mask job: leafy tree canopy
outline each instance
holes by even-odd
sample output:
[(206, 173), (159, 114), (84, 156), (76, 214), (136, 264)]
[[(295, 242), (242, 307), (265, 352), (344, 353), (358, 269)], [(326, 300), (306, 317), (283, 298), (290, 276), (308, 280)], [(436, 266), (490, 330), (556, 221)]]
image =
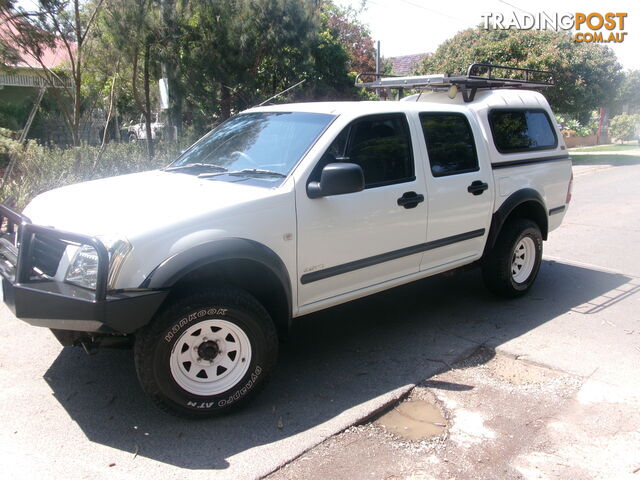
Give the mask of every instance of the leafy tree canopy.
[(586, 123), (591, 111), (600, 107), (606, 107), (612, 104), (618, 87), (622, 79), (621, 66), (610, 48), (598, 44), (574, 42), (569, 32), (522, 30), (486, 30), (478, 27), (464, 30), (440, 45), (434, 55), (427, 57), (419, 69), (419, 73), (436, 73), (447, 72), (453, 74), (465, 74), (469, 64), (482, 62), (510, 66), (553, 71), (556, 75), (556, 86), (543, 92), (556, 112), (577, 117), (582, 123)]
[(640, 113), (640, 70), (632, 70), (625, 73), (616, 100), (616, 111), (621, 113), (626, 107), (626, 111), (630, 113)]
[(367, 27), (358, 18), (360, 11), (350, 7), (341, 7), (336, 5), (329, 1), (325, 1), (322, 6), (323, 13), (326, 18), (326, 25), (333, 33), (338, 42), (342, 45), (349, 58), (347, 65), (350, 72), (358, 73), (375, 71), (375, 51), (374, 42)]

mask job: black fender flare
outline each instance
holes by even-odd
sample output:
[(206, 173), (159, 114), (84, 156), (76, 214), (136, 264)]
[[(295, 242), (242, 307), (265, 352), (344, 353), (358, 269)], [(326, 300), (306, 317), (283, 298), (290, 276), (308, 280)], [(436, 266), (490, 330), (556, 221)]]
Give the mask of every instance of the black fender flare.
[(169, 289), (187, 274), (207, 265), (212, 265), (217, 262), (231, 260), (248, 260), (256, 262), (270, 271), (279, 281), (285, 293), (287, 302), (288, 317), (291, 318), (292, 300), (292, 292), (290, 278), (286, 266), (280, 257), (272, 250), (259, 242), (242, 238), (227, 238), (203, 243), (178, 253), (166, 259), (152, 271), (148, 275), (142, 283), (139, 288), (158, 289)]
[(541, 221), (540, 229), (544, 240), (547, 240), (548, 226), (548, 219), (547, 210), (543, 198), (536, 190), (529, 188), (525, 188), (512, 193), (493, 214), (489, 233), (485, 247), (484, 256), (492, 249), (505, 222), (516, 208), (525, 203), (532, 202), (540, 206), (539, 217)]

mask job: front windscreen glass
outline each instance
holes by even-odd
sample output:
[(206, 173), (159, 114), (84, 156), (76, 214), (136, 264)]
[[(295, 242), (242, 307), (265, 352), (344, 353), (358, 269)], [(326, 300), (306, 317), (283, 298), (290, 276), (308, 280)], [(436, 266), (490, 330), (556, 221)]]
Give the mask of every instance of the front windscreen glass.
[(241, 114), (230, 119), (205, 136), (165, 169), (166, 171), (196, 175), (202, 178), (231, 181), (248, 181), (253, 184), (266, 185), (279, 184), (288, 174), (319, 136), (335, 117), (327, 114), (296, 112), (260, 112)]

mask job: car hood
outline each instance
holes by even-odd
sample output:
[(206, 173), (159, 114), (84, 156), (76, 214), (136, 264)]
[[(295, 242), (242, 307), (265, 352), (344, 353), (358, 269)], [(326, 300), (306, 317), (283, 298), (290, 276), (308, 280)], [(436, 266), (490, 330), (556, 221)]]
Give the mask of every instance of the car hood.
[(22, 212), (34, 223), (76, 233), (96, 236), (109, 235), (123, 235), (130, 239), (134, 237), (177, 225), (195, 218), (200, 218), (223, 214), (231, 208), (275, 194), (273, 189), (211, 179), (201, 179), (194, 175), (156, 170), (80, 183), (48, 191), (36, 197)]

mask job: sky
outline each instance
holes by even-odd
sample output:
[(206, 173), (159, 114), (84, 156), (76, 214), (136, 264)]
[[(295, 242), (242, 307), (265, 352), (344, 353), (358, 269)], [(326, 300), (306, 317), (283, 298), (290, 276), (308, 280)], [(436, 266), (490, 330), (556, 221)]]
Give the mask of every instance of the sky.
[[(640, 69), (640, 1), (636, 0), (617, 1), (571, 0), (538, 0), (534, 2), (521, 0), (454, 0), (444, 1), (414, 0), (366, 0), (366, 9), (359, 17), (370, 29), (373, 39), (381, 41), (381, 55), (387, 57), (428, 52), (434, 52), (440, 44), (460, 31), (479, 24), (483, 21), (482, 14), (501, 13), (511, 16), (513, 11), (522, 16), (523, 12), (552, 14), (573, 13), (578, 12), (588, 14), (593, 13), (622, 12), (627, 13), (624, 25), (624, 31), (628, 32), (623, 42), (618, 44), (609, 43), (625, 70)], [(341, 5), (348, 5), (359, 8), (363, 0), (334, 0)]]
[[(640, 0), (535, 0), (534, 2), (522, 0), (447, 0), (442, 1), (424, 0), (366, 0), (366, 9), (360, 15), (361, 20), (370, 27), (373, 39), (381, 41), (381, 55), (387, 57), (429, 52), (434, 52), (440, 44), (460, 31), (480, 24), (483, 20), (482, 15), (487, 13), (520, 14), (524, 12), (556, 14), (581, 12), (587, 14), (592, 13), (623, 12), (627, 13), (624, 30), (628, 32), (623, 42), (618, 44), (609, 43), (625, 70), (640, 69)], [(333, 0), (338, 4), (352, 6), (358, 10), (361, 6), (364, 0)], [(30, 7), (34, 0), (18, 0), (18, 4), (26, 8)]]

